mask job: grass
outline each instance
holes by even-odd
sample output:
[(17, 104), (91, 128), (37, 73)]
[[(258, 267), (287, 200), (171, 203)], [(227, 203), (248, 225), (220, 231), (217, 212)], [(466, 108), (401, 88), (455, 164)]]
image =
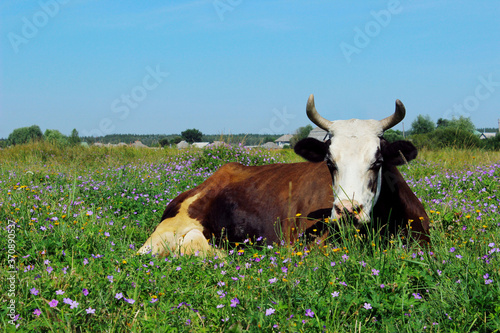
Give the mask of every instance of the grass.
[(354, 230), (345, 232), (342, 242), (308, 247), (301, 241), (290, 247), (272, 244), (257, 248), (250, 239), (238, 244), (220, 244), (227, 256), (206, 258), (172, 255), (166, 258), (136, 255), (137, 250), (155, 228), (166, 205), (180, 193), (199, 184), (225, 162), (234, 161), (255, 165), (299, 160), (290, 152), (247, 151), (241, 147), (222, 147), (204, 151), (144, 150), (129, 148), (58, 148), (39, 143), (0, 151), (0, 175), (1, 281), (5, 281), (0, 297), (2, 330), (88, 332), (100, 331), (115, 332), (360, 332), (494, 332), (500, 329), (500, 222), (499, 213), (500, 167), (497, 153), (459, 150), (423, 151), (415, 162), (401, 168), (409, 184), (424, 204), (432, 220), (432, 250), (420, 249), (406, 239), (394, 238), (387, 244), (381, 244), (376, 236), (361, 240)]

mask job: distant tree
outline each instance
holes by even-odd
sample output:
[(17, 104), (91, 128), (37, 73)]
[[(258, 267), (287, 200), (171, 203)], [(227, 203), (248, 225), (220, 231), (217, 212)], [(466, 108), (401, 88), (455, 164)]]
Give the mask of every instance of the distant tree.
[(402, 132), (398, 130), (389, 129), (385, 131), (383, 136), (387, 141), (391, 143), (399, 140), (403, 140), (404, 138)]
[(271, 136), (267, 135), (269, 136), (265, 136), (263, 140), (264, 143), (270, 142), (274, 142), (277, 138), (275, 136)]
[(81, 139), (77, 130), (75, 129), (73, 129), (71, 135), (68, 140), (70, 145), (77, 145), (81, 143)]
[(290, 140), (290, 143), (291, 147), (294, 147), (297, 142), (303, 139), (308, 137), (309, 133), (311, 132), (313, 128), (310, 124), (303, 127), (299, 127), (296, 131), (294, 135)]
[(470, 118), (462, 116), (461, 115), (458, 119), (454, 117), (451, 120), (439, 118), (437, 122), (437, 128), (450, 128), (464, 130), (462, 131), (473, 133), (475, 130), (475, 126), (472, 122)]
[(181, 136), (175, 136), (171, 141), (172, 144), (176, 144), (180, 143), (183, 139)]
[(159, 145), (162, 147), (168, 146), (170, 144), (170, 140), (169, 142), (168, 138), (165, 137), (165, 138), (160, 139), (159, 141)]
[(475, 125), (474, 125), (469, 117), (460, 116), (458, 119), (454, 118), (450, 121), (448, 126), (455, 129), (459, 129), (464, 131), (467, 132), (472, 133), (476, 130)]
[(39, 126), (33, 125), (34, 126), (19, 128), (14, 130), (9, 136), (7, 140), (8, 145), (12, 145), (23, 144), (31, 142), (31, 141), (40, 140), (43, 138), (43, 134)]
[(423, 116), (424, 115), (420, 115), (412, 122), (411, 127), (411, 131), (412, 135), (419, 134), (423, 134), (431, 132), (435, 129), (435, 125), (433, 121), (431, 120), (429, 115)]
[(189, 143), (198, 142), (200, 142), (203, 135), (199, 130), (195, 129), (188, 129), (180, 133), (182, 137), (182, 138)]
[(69, 144), (69, 142), (68, 137), (64, 135), (57, 130), (55, 130), (47, 129), (44, 134), (44, 139), (47, 141), (60, 146), (64, 146)]
[(437, 128), (443, 128), (449, 126), (449, 122), (451, 122), (447, 119), (439, 118), (437, 121)]

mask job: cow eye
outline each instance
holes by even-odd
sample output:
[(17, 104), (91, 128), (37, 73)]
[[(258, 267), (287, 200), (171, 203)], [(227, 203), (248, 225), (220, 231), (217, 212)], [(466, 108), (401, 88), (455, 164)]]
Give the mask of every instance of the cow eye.
[(382, 166), (382, 162), (384, 161), (381, 160), (377, 160), (371, 164), (370, 169), (370, 170), (377, 171)]

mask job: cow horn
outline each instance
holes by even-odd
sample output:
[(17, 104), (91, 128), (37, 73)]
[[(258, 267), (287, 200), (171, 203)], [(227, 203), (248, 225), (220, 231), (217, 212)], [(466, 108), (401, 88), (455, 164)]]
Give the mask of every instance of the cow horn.
[(402, 102), (398, 99), (396, 101), (396, 109), (394, 113), (390, 116), (384, 119), (380, 120), (383, 130), (384, 131), (393, 127), (403, 120), (405, 116), (406, 111), (404, 106)]
[(327, 131), (329, 131), (329, 126), (330, 126), (332, 122), (322, 117), (317, 111), (315, 107), (314, 99), (314, 95), (312, 94), (311, 94), (308, 99), (307, 105), (306, 108), (306, 112), (309, 119), (315, 124), (321, 128)]

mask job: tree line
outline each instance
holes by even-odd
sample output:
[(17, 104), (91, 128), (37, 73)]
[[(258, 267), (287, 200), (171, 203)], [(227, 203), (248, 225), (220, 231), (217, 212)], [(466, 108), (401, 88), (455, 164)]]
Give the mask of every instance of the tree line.
[(58, 130), (48, 129), (43, 133), (38, 125), (29, 126), (16, 129), (9, 135), (7, 139), (0, 139), (0, 147), (4, 148), (8, 146), (23, 144), (35, 141), (40, 141), (44, 140), (52, 143), (60, 147), (80, 144), (83, 142), (90, 144), (100, 143), (105, 144), (117, 144), (121, 143), (130, 144), (139, 141), (145, 145), (151, 147), (159, 147), (172, 146), (182, 141), (187, 141), (188, 143), (199, 142), (206, 142), (223, 141), (230, 144), (237, 144), (241, 143), (248, 146), (255, 145), (259, 145), (268, 142), (274, 142), (280, 135), (242, 134), (219, 134), (207, 135), (196, 129), (188, 129), (178, 134), (148, 134), (144, 135), (140, 134), (111, 134), (100, 137), (80, 137), (78, 131), (74, 128), (70, 136), (66, 136)]

